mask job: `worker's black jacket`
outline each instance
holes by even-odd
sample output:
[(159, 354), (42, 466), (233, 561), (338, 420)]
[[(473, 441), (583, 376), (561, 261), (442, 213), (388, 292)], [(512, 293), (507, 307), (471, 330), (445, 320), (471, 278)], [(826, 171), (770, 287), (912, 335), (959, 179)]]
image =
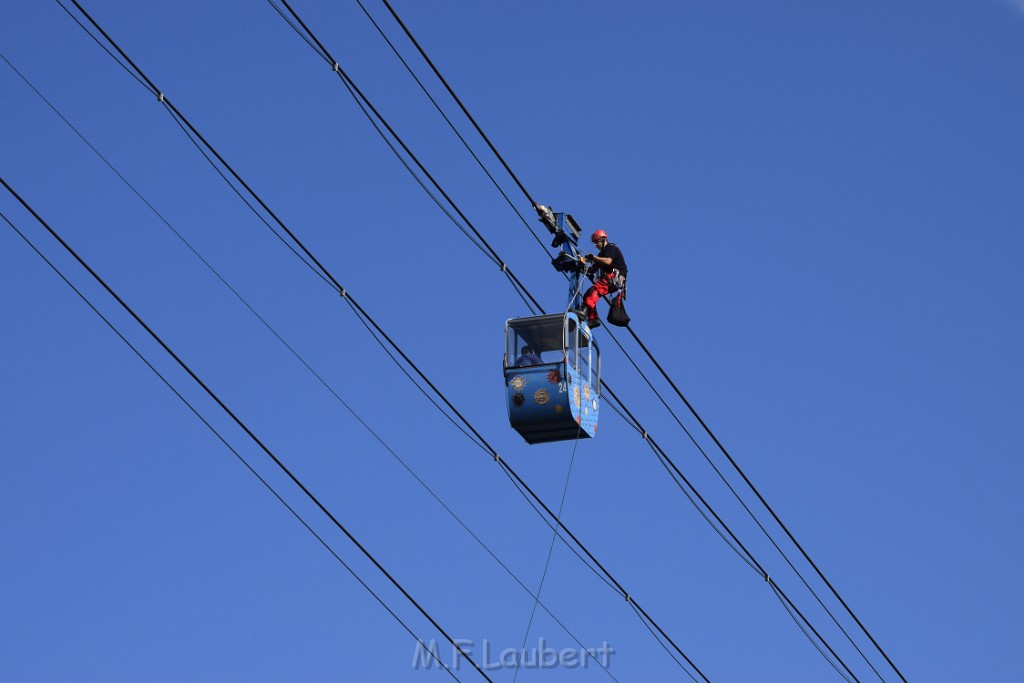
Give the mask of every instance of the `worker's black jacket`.
[(621, 251), (614, 243), (607, 243), (598, 253), (597, 256), (612, 259), (612, 264), (608, 266), (602, 264), (596, 263), (590, 268), (590, 272), (594, 273), (598, 271), (602, 274), (610, 274), (613, 270), (617, 270), (624, 279), (627, 274), (627, 267)]

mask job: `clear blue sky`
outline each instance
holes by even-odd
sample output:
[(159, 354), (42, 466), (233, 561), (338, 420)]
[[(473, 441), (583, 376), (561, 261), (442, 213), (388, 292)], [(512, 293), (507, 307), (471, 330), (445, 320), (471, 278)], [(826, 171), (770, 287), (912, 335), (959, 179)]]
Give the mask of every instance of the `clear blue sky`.
[[(628, 258), (633, 327), (907, 678), (914, 681), (1019, 681), (1022, 535), (1024, 160), (1024, 4), (1007, 0), (872, 2), (398, 2), (395, 7), (535, 198), (610, 234)], [(454, 637), (471, 641), (476, 658), (521, 646), (534, 601), (370, 433), (363, 420), (532, 591), (539, 583), (552, 534), (489, 456), (443, 417), (385, 354), (338, 296), (296, 259), (224, 184), (161, 106), (82, 31), (56, 2), (6, 3), (0, 14), (0, 50), (359, 414), (344, 408), (4, 62), (0, 62), (0, 174), (106, 279)], [(443, 671), (414, 669), (415, 641), (3, 221), (0, 225), (0, 444), (0, 679), (14, 681), (451, 680)], [(332, 73), (266, 2), (87, 0), (85, 8), (546, 502), (558, 506), (574, 444), (528, 446), (507, 426), (501, 370), (503, 322), (528, 311), (498, 268), (464, 237), (399, 164)], [(768, 587), (697, 514), (639, 435), (606, 406), (597, 439), (577, 445), (563, 520), (712, 681), (842, 681), (804, 636)], [(564, 282), (521, 221), (484, 177), (353, 1), (294, 0), (296, 10), (547, 310), (564, 306)], [(442, 638), (5, 191), (0, 207), (423, 640)], [(863, 681), (878, 680), (755, 527), (603, 328), (604, 379)], [(587, 647), (613, 646), (609, 670), (619, 681), (690, 680), (624, 602), (562, 545), (555, 545), (541, 600)], [(486, 161), (521, 213), (535, 226), (530, 205), (473, 134), (377, 0), (365, 3)], [(577, 647), (552, 617), (538, 611), (527, 646)], [(593, 667), (521, 672), (517, 680), (609, 680)], [(738, 478), (670, 391), (666, 400), (735, 485)], [(899, 679), (846, 616), (840, 619), (888, 682)], [(843, 614), (775, 526), (768, 528), (838, 616)], [(630, 337), (617, 337), (648, 374), (653, 372)], [(512, 681), (512, 670), (493, 669), (493, 680)]]

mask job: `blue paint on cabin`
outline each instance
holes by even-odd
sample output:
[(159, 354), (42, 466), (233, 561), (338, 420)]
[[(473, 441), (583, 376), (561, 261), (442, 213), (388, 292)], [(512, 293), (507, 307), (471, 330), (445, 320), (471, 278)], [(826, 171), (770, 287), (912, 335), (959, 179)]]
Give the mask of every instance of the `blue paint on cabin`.
[[(559, 314), (513, 319), (506, 322), (506, 347), (504, 365), (507, 409), (511, 426), (530, 444), (595, 437), (600, 404), (600, 362), (599, 351), (589, 328), (572, 312), (563, 315)], [(539, 358), (540, 364), (523, 365), (523, 347), (529, 347)]]

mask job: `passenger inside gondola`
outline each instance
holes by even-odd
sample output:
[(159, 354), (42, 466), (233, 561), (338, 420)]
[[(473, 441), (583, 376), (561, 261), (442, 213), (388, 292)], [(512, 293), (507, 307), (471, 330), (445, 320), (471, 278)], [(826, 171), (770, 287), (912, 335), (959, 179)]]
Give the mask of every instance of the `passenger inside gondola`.
[(531, 346), (525, 345), (521, 349), (521, 355), (517, 357), (514, 363), (515, 367), (522, 367), (542, 364), (543, 362), (539, 354), (535, 353)]

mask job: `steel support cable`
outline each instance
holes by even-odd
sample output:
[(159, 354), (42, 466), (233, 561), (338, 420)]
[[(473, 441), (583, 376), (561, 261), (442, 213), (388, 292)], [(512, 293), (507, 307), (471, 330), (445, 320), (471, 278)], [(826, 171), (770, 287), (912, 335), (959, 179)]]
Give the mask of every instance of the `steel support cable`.
[(492, 680), (445, 630), (368, 550), (303, 483), (250, 429), (219, 397), (107, 283), (1, 176), (0, 183), (60, 244), (90, 275), (148, 334), (231, 419), (274, 463), (306, 496), (356, 547), (381, 573), (445, 638), (487, 681)]
[[(0, 58), (8, 64), (33, 90), (110, 169), (207, 268), (286, 348), (359, 422), (370, 429), (359, 416), (315, 370), (255, 309), (202, 255), (127, 179), (58, 109), (19, 71), (7, 59), (4, 55), (0, 53)], [(357, 309), (353, 308), (361, 322), (389, 355), (391, 351), (374, 334), (372, 330), (359, 314)], [(455, 426), (461, 430), (473, 441), (473, 437), (457, 422), (449, 417)], [(398, 366), (409, 376), (404, 367), (392, 356)], [(386, 447), (381, 440), (371, 429), (371, 433)], [(430, 395), (425, 393), (428, 400), (434, 401)], [(436, 402), (435, 406), (447, 416)], [(205, 152), (198, 144), (199, 152)], [(254, 210), (257, 216), (262, 219), (261, 215)], [(252, 204), (245, 202), (252, 210)], [(244, 196), (238, 195), (245, 201)], [(213, 163), (205, 153), (207, 159)]]
[[(801, 632), (809, 639), (814, 647), (832, 667), (836, 669), (845, 680), (850, 680), (846, 674), (839, 670), (835, 662), (822, 648), (822, 644), (841, 662), (843, 662), (816, 630), (811, 625), (808, 619), (789, 601), (770, 577), (746, 555), (744, 548), (737, 546), (705, 511), (683, 483), (679, 479), (670, 466), (670, 462), (657, 445), (653, 443), (648, 443), (669, 475), (698, 512), (719, 535), (728, 546), (749, 566), (767, 582), (775, 595), (783, 604), (787, 612), (796, 623)], [(618, 407), (610, 403), (615, 411), (619, 412)], [(808, 631), (808, 627), (813, 631), (814, 637)]]
[[(317, 46), (316, 53), (332, 70), (358, 100), (362, 101), (384, 127), (392, 138), (460, 217), (465, 224), (485, 247), (502, 271), (512, 281), (526, 294), (527, 291), (525, 287), (477, 229), (471, 221), (423, 164), (343, 68), (286, 0), (279, 0), (289, 12), (302, 29)], [(537, 301), (533, 300), (535, 306), (540, 307)], [(294, 24), (288, 22), (290, 27), (295, 28)]]
[(700, 676), (705, 682), (710, 680), (693, 662), (650, 615), (635, 601), (630, 594), (581, 542), (573, 533), (551, 510), (514, 470), (495, 452), (494, 458), (519, 489), (528, 493), (530, 497), (542, 507), (547, 516), (555, 521), (555, 528), (563, 530), (586, 555), (608, 580), (617, 592), (637, 609), (649, 624), (655, 628)]
[[(205, 139), (173, 104), (144, 74), (81, 6), (76, 0), (72, 0), (76, 7), (100, 32), (149, 85), (151, 92), (158, 94), (158, 98), (176, 117), (180, 119), (229, 172), (253, 197), (309, 257), (330, 281), (335, 289), (354, 306), (435, 393), (483, 443), (494, 458), (514, 481), (527, 492), (541, 507), (549, 517), (554, 518), (554, 513), (525, 482), (498, 454), (437, 388), (351, 296), (280, 219)], [(567, 534), (627, 600), (631, 599), (629, 594), (610, 573), (564, 524), (556, 524)], [(709, 680), (647, 612), (637, 605), (639, 610), (673, 647), (700, 675), (703, 680)]]
[(754, 560), (732, 542), (728, 535), (709, 517), (708, 513), (690, 493), (686, 485), (680, 482), (673, 472), (670, 466), (657, 445), (651, 445), (650, 437), (644, 429), (616, 398), (610, 397), (607, 402), (610, 408), (618, 414), (628, 426), (634, 429), (648, 445), (654, 453), (660, 464), (665, 468), (669, 475), (698, 512), (727, 545), (749, 566), (756, 572), (760, 574), (760, 570)]
[(902, 681), (908, 682), (900, 670), (843, 598), (785, 524), (699, 414), (633, 329), (628, 327), (630, 334), (669, 384), (704, 430), (708, 434), (736, 471), (775, 521), (839, 602)]
[[(346, 80), (342, 79), (342, 83), (360, 110), (399, 161), (421, 188), (470, 242), (478, 249), (493, 263), (499, 267), (528, 308), (533, 309), (539, 305), (535, 300), (530, 300), (531, 295), (510, 269), (496, 257), (494, 250), (486, 242), (481, 243), (482, 238), (474, 228), (472, 234), (462, 222), (443, 204), (397, 148), (364, 103)], [(299, 30), (280, 10), (274, 3), (269, 2), (295, 31)], [(308, 44), (313, 45), (306, 36), (300, 32), (298, 33)]]
[[(857, 645), (792, 562), (717, 466), (668, 404), (665, 399), (614, 334), (609, 330), (609, 336), (701, 454), (717, 475), (797, 576), (869, 666), (881, 678), (877, 671)], [(707, 516), (683, 486), (679, 487), (709, 523), (737, 553), (749, 565), (764, 576), (766, 576), (762, 569), (751, 562), (753, 558), (746, 555), (733, 545)], [(681, 474), (675, 464), (661, 448), (655, 444), (651, 446), (659, 460), (677, 483)], [(627, 422), (649, 442), (647, 432), (633, 415), (629, 413)], [(623, 412), (612, 404), (613, 408), (625, 419)], [(615, 397), (614, 393), (606, 386), (610, 396)], [(687, 483), (684, 476), (683, 481)]]
[[(418, 160), (393, 131), (391, 138), (381, 125), (389, 125), (375, 110), (371, 111), (367, 108), (373, 105), (355, 89), (355, 84), (346, 75), (342, 75), (338, 65), (338, 73), (343, 85), (355, 102), (357, 106), (402, 165), (424, 191), (458, 229), (490, 260), (500, 268), (518, 295), (530, 309), (540, 308), (538, 302), (534, 300), (520, 280), (498, 257), (496, 253), (453, 202), (449, 198), (449, 203), (463, 218), (466, 223), (461, 222), (438, 198), (407, 160), (406, 155), (422, 168)], [(299, 37), (325, 62), (334, 66), (333, 58), (318, 44), (311, 39), (311, 34), (305, 31), (272, 0), (268, 0), (269, 4)], [(392, 137), (403, 146), (405, 155), (392, 143)], [(427, 174), (439, 192), (445, 193), (441, 186)]]
[(567, 548), (574, 553), (584, 566), (588, 568), (591, 572), (619, 597), (625, 597), (619, 587), (614, 583), (599, 569), (592, 564), (590, 559), (583, 554), (575, 545), (564, 538), (559, 532), (560, 524), (551, 520), (545, 511), (523, 486), (499, 460), (500, 470), (509, 480), (512, 485), (534, 511), (545, 525), (552, 530)]
[(288, 511), (357, 581), (410, 635), (422, 645), (438, 663), (455, 679), (459, 680), (445, 663), (438, 658), (412, 630), (383, 600), (292, 507), (213, 426), (149, 361), (43, 253), (37, 248), (35, 244), (14, 225), (7, 216), (0, 210), (0, 216), (28, 245), (82, 300), (129, 348), (162, 382), (214, 435), (246, 468)]
[[(342, 83), (360, 110), (402, 164), (414, 179), (434, 202), (448, 217), (464, 235), (494, 263), (500, 267), (504, 265), (480, 241), (478, 237), (470, 234), (467, 229), (437, 197), (420, 176), (410, 165), (406, 158), (395, 146), (359, 96), (347, 80), (342, 77)], [(272, 0), (268, 0), (268, 3), (299, 37), (304, 42), (322, 59), (327, 63), (333, 65), (333, 59), (324, 49), (312, 40), (306, 32)]]
[[(632, 427), (648, 442), (650, 446), (670, 475), (697, 510), (709, 524), (738, 555), (768, 583), (770, 588), (783, 605), (787, 612), (797, 625), (801, 631), (829, 664), (846, 680), (850, 680), (846, 673), (840, 670), (836, 664), (837, 660), (854, 680), (858, 680), (849, 668), (804, 615), (773, 580), (767, 572), (759, 565), (755, 559), (724, 524), (685, 477), (678, 469), (673, 462), (636, 419), (606, 385), (606, 390), (615, 401), (609, 401), (609, 405)], [(687, 486), (700, 500), (711, 513), (724, 527), (735, 541), (735, 545), (705, 512), (686, 488)], [(832, 617), (842, 631), (876, 674), (881, 678), (874, 666), (867, 659), (838, 622)], [(800, 574), (780, 550), (794, 572), (803, 580)], [(835, 659), (835, 661), (822, 649), (821, 645), (824, 645)], [(819, 597), (818, 602), (822, 605), (827, 613), (832, 616), (831, 612), (821, 602)], [(688, 435), (686, 428), (680, 425)], [(686, 487), (679, 482), (680, 478)], [(773, 540), (769, 534), (769, 540)], [(816, 595), (811, 588), (812, 594)], [(805, 580), (803, 585), (807, 585)]]
[(843, 679), (850, 683), (850, 680), (826, 654), (820, 647), (813, 637), (807, 631), (794, 614), (787, 601), (773, 586), (773, 590), (786, 611), (787, 611), (798, 627), (811, 643), (836, 671)]
[[(337, 393), (305, 360), (204, 257), (139, 191), (43, 94), (0, 52), (0, 58), (10, 66), (26, 83), (152, 212), (207, 268), (292, 354), (358, 420), (369, 428), (344, 400)], [(266, 224), (263, 218), (245, 198), (233, 186), (200, 146), (194, 141), (186, 128), (182, 127), (186, 134), (242, 200)], [(435, 406), (472, 440), (472, 436), (457, 422), (451, 418), (435, 402)], [(390, 355), (389, 349), (374, 336), (383, 349)], [(401, 369), (409, 376), (404, 367), (392, 356)], [(360, 317), (360, 321), (368, 328), (373, 336), (373, 331)], [(314, 270), (326, 282), (331, 283), (318, 272)], [(433, 398), (425, 393), (428, 399), (433, 402)], [(286, 244), (294, 252), (290, 244)], [(177, 119), (172, 116), (177, 124)]]
[[(349, 85), (347, 81), (341, 81), (360, 110), (384, 141), (402, 165), (434, 203), (467, 238), (476, 247), (490, 260), (500, 268), (502, 264), (488, 251), (486, 246), (480, 243), (479, 239), (466, 228), (444, 203), (439, 199), (396, 147)], [(279, 8), (271, 2), (271, 4), (294, 31), (310, 45), (316, 49), (308, 39), (289, 19), (286, 15), (282, 14)]]
[[(531, 591), (493, 551), (426, 483), (383, 439), (293, 347), (281, 335), (213, 266), (147, 199), (59, 110), (0, 52), (0, 57), (54, 112), (108, 167), (150, 210), (206, 267), (270, 332), (334, 397), (392, 456), (442, 507), (513, 579), (522, 588), (532, 597), (536, 599), (538, 604), (581, 648), (589, 656), (583, 642)], [(91, 308), (95, 309), (92, 305), (35, 247), (1, 212), (0, 215), (40, 256), (45, 261), (79, 294)], [(454, 425), (469, 436), (462, 426), (453, 421)], [(603, 668), (608, 671), (607, 667), (595, 658), (591, 657)], [(241, 459), (237, 452), (226, 442), (224, 443)], [(386, 345), (380, 343), (386, 353), (390, 353)], [(194, 408), (186, 401), (186, 405), (195, 412)], [(208, 424), (202, 416), (197, 415), (204, 423)], [(222, 437), (214, 430), (215, 435), (223, 441)], [(424, 395), (433, 402), (433, 398), (428, 394)], [(272, 493), (280, 499), (275, 490), (271, 489)], [(115, 333), (121, 336), (117, 329), (113, 328)], [(300, 517), (299, 521), (309, 528)], [(145, 358), (140, 356), (145, 363), (149, 365)], [(173, 392), (178, 393), (173, 387), (169, 387)], [(289, 511), (298, 516), (295, 512), (289, 507)], [(242, 463), (249, 467), (243, 458)], [(572, 546), (568, 546), (574, 551), (578, 553)], [(133, 352), (140, 353), (132, 347)], [(103, 315), (96, 311), (102, 319)], [(318, 535), (317, 540), (323, 542)], [(104, 322), (110, 324), (104, 317)], [(165, 383), (168, 383), (158, 374)], [(333, 550), (328, 548), (334, 555)], [(253, 471), (255, 475), (260, 476)]]
[(461, 423), (445, 410), (431, 394), (415, 380), (405, 364), (401, 362), (389, 345), (382, 340), (366, 317), (353, 304), (347, 295), (344, 299), (351, 309), (359, 322), (398, 368), (424, 396), (453, 426), (461, 432), (476, 446), (486, 452), (490, 453), (490, 446), (475, 434), (468, 431), (464, 423)]
[[(406, 366), (396, 357), (387, 344), (381, 341), (381, 334), (398, 351), (409, 365), (430, 385), (430, 382), (402, 352), (392, 340), (378, 327), (373, 319), (360, 307), (351, 294), (338, 283), (329, 272), (312, 267), (306, 259), (289, 243), (282, 239), (283, 243), (315, 273), (334, 290), (339, 293), (353, 311), (360, 322), (400, 369), (440, 412), (472, 441), (483, 448), (479, 434), (471, 433), (448, 413), (437, 402), (419, 383), (413, 380)], [(190, 131), (181, 121), (179, 116), (172, 111), (170, 115), (226, 183), (266, 226), (271, 227), (266, 220), (238, 190), (205, 150), (198, 144)], [(443, 398), (439, 391), (431, 384), (431, 388)], [(280, 237), (276, 230), (271, 228), (272, 232)], [(450, 409), (455, 410), (449, 403)]]
[[(336, 282), (330, 282), (325, 269), (291, 233), (281, 220), (271, 211), (243, 180), (177, 109), (164, 94), (76, 0), (70, 0), (118, 54), (116, 55), (109, 49), (63, 4), (62, 0), (56, 0), (57, 4), (81, 27), (83, 31), (149, 92), (166, 108), (174, 121), (182, 128), (186, 135), (229, 186), (250, 209), (264, 225), (308, 267), (321, 278), (340, 288)], [(288, 241), (284, 239), (241, 193), (231, 180), (227, 177), (210, 157), (207, 150), (214, 155), (223, 166), (235, 179), (289, 235), (314, 262), (315, 266), (307, 261)], [(127, 67), (117, 55), (127, 62)]]
[[(629, 425), (635, 429), (654, 451), (658, 458), (673, 479), (697, 510), (709, 524), (742, 559), (771, 586), (774, 591), (786, 599), (800, 617), (850, 674), (856, 678), (849, 668), (803, 614), (770, 577), (768, 573), (692, 484), (673, 461), (608, 385), (603, 380), (601, 384), (604, 390), (614, 402), (608, 402), (625, 420)], [(713, 516), (718, 525), (710, 519), (704, 510)], [(700, 506), (694, 500), (693, 495), (700, 501)], [(680, 479), (685, 484), (685, 488), (679, 483)]]
[[(829, 644), (798, 607), (794, 604), (733, 533), (703, 498), (693, 485), (679, 471), (657, 443), (648, 434), (643, 437), (673, 480), (698, 512), (731, 549), (767, 583), (773, 592), (783, 603), (792, 619), (796, 622), (802, 633), (811, 641), (815, 648), (831, 666), (837, 670), (844, 679), (850, 680), (846, 673), (839, 671), (835, 662), (837, 661), (855, 681), (859, 681), (837, 652)], [(619, 413), (622, 407), (609, 401), (610, 405)], [(822, 646), (833, 656), (826, 654)]]
[[(633, 603), (629, 603), (630, 606), (637, 615), (641, 622), (655, 638), (668, 655), (675, 660), (676, 658), (669, 648), (663, 643), (651, 627), (648, 625), (639, 611)], [(691, 676), (691, 680), (697, 681)], [(677, 664), (680, 663), (676, 659)], [(688, 675), (689, 671), (687, 671)]]
[(65, 6), (61, 0), (56, 0), (57, 3), (79, 27), (131, 77), (144, 88), (148, 90), (152, 90), (152, 84), (149, 84), (124, 63), (101, 41)]
[[(780, 599), (784, 599), (789, 606), (787, 610), (793, 618), (794, 612), (854, 679), (859, 681), (842, 659), (821, 635), (809, 620), (770, 577), (768, 573), (685, 476), (674, 462), (615, 394), (608, 384), (602, 381), (602, 386), (611, 399), (608, 403), (629, 425), (635, 429), (648, 444), (684, 494), (699, 513), (734, 552), (765, 581)], [(815, 647), (825, 658), (831, 666), (835, 667), (834, 662), (826, 656), (816, 642)], [(636, 606), (638, 614), (642, 612), (642, 608)], [(801, 626), (801, 630), (807, 635), (807, 630)], [(707, 516), (709, 512), (714, 520)], [(695, 495), (699, 501), (694, 500)]]
[[(736, 470), (810, 565), (855, 622), (904, 683), (908, 681), (893, 661), (814, 562), (768, 503), (700, 417), (649, 352), (648, 355), (673, 387), (677, 393)], [(402, 29), (466, 116), (531, 204), (536, 207), (536, 202), (481, 128), (430, 58), (394, 9), (388, 0), (381, 0)], [(629, 328), (635, 339), (643, 346), (634, 331)]]
[[(191, 133), (202, 144), (246, 191), (288, 235), (301, 250), (316, 266), (333, 288), (355, 308), (416, 372), (428, 385), (476, 436), (482, 442), (486, 443), (484, 439), (411, 360), (360, 305), (350, 293), (334, 277), (331, 273), (250, 186), (244, 180), (177, 108), (145, 75), (82, 7), (77, 0), (71, 0), (83, 14), (138, 73), (149, 85), (152, 92), (159, 93), (159, 99)], [(493, 448), (487, 447), (493, 453)]]
[[(180, 123), (190, 131), (189, 139), (199, 140), (202, 144), (246, 191), (258, 202), (261, 207), (288, 235), (339, 292), (343, 291), (341, 285), (332, 277), (328, 271), (270, 208), (234, 170), (166, 96), (149, 78), (76, 0), (70, 0), (74, 5), (147, 85), (151, 93), (157, 96), (158, 101), (166, 107)], [(55, 0), (63, 6), (61, 0)], [(88, 34), (96, 41), (95, 36)]]
[[(603, 388), (629, 416), (628, 423), (636, 429), (655, 452), (662, 463), (678, 483), (680, 479), (717, 522), (719, 526), (714, 524), (694, 501), (692, 496), (680, 485), (681, 489), (690, 501), (710, 525), (727, 543), (743, 559), (780, 595), (791, 605), (793, 609), (853, 678), (859, 681), (842, 659), (814, 627), (809, 620), (770, 577), (768, 573), (698, 491), (667, 454), (609, 387), (602, 381)], [(725, 531), (734, 543), (730, 543), (721, 530)]]
[(479, 134), (514, 181), (532, 206), (536, 207), (537, 203), (533, 199), (522, 183), (487, 136), (440, 72), (387, 0), (381, 0), (413, 44), (455, 101)]
[(410, 75), (433, 106), (491, 182), (541, 247), (547, 253), (547, 247), (536, 234), (527, 221), (485, 165), (434, 98), (374, 18), (369, 12), (361, 0), (356, 0), (357, 4), (391, 50)]
[[(617, 414), (644, 439), (680, 490), (709, 525), (741, 559), (765, 580), (769, 582), (777, 597), (789, 599), (770, 578), (768, 574), (683, 474), (675, 463), (653, 438), (604, 381), (601, 385), (613, 400), (608, 403)], [(884, 680), (874, 665), (861, 649), (793, 563), (731, 485), (651, 382), (632, 357), (609, 330), (609, 335), (692, 442), (773, 546), (864, 661), (880, 680)], [(809, 619), (790, 600), (787, 610), (792, 618), (807, 625), (849, 673), (853, 675), (849, 668), (812, 625)], [(835, 664), (815, 641), (814, 646), (835, 669)], [(807, 637), (812, 638), (801, 624), (800, 629)], [(716, 519), (710, 519), (708, 512)]]
[[(141, 193), (84, 135), (35, 85), (0, 52), (0, 57), (22, 80), (65, 124), (151, 211), (200, 261), (248, 307), (253, 310), (210, 264), (184, 237)], [(191, 136), (186, 128), (172, 115), (172, 119), (185, 133), (201, 153), (236, 194), (271, 231), (291, 250), (301, 259), (305, 259), (295, 251), (294, 247), (280, 236), (258, 211), (251, 205), (209, 157), (204, 150)], [(322, 274), (314, 268), (314, 272), (326, 281)]]
[[(737, 555), (743, 562), (760, 575), (761, 570), (754, 559), (748, 556), (744, 549), (736, 545), (725, 531), (709, 516), (709, 512), (695, 499), (688, 486), (688, 481), (680, 481), (667, 461), (662, 452), (656, 444), (652, 443), (650, 437), (646, 435), (642, 427), (630, 424), (641, 436), (655, 455), (658, 461), (665, 469), (673, 481), (707, 523)], [(630, 420), (617, 401), (609, 400), (607, 404), (629, 424)]]
[[(770, 533), (710, 457), (705, 450), (679, 418), (658, 390), (613, 333), (609, 330), (609, 336), (666, 409), (705, 460), (759, 529), (808, 591), (876, 676), (884, 682), (884, 678), (832, 611), (826, 604)], [(667, 457), (663, 458), (659, 452), (658, 456), (668, 470)], [(635, 430), (643, 431), (638, 425), (634, 425)]]
[(218, 165), (207, 150), (195, 137), (193, 133), (168, 105), (166, 99), (160, 100), (170, 118), (182, 131), (193, 145), (236, 196), (241, 200), (258, 220), (315, 275), (333, 288), (334, 285), (323, 272), (307, 260), (305, 256), (297, 250), (295, 246), (281, 235), (266, 218), (238, 188), (232, 180)]
[[(421, 81), (360, 0), (357, 0), (357, 4), (417, 84), (434, 107), (492, 183), (531, 233), (540, 246), (546, 250), (545, 246), (530, 228), (526, 220), (518, 210), (496, 180), (448, 117)], [(267, 0), (269, 4), (309, 47), (328, 63), (332, 63), (331, 57), (294, 23), (293, 19), (283, 12), (274, 0)], [(408, 166), (405, 161), (385, 137), (385, 139), (404, 164), (422, 186), (422, 181)], [(424, 188), (433, 199), (433, 194)], [(449, 219), (456, 220), (449, 213)], [(374, 128), (378, 125), (373, 122)], [(365, 108), (360, 104), (365, 113)], [(447, 213), (447, 209), (441, 208)], [(378, 127), (378, 132), (382, 134)]]

